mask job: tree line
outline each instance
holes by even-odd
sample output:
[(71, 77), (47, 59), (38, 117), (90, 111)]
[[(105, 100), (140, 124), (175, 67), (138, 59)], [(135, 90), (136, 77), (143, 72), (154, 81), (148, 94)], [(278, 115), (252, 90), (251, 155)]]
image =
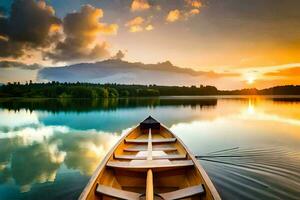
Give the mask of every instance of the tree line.
[(107, 98), (130, 97), (142, 97), (165, 96), (184, 96), (207, 95), (300, 95), (300, 86), (295, 86), (291, 85), (285, 86), (281, 86), (260, 90), (256, 89), (228, 90), (219, 90), (213, 86), (202, 86), (204, 85), (196, 86), (169, 86), (147, 85), (140, 85), (110, 84), (78, 83), (62, 83), (58, 82), (40, 83), (30, 83), (22, 84), (15, 82), (0, 86), (0, 97), (15, 97), (38, 98)]

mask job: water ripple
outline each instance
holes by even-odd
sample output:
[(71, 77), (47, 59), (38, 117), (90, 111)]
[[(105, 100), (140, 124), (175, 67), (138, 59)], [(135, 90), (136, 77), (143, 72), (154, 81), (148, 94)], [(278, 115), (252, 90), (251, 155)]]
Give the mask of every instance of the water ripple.
[(296, 200), (300, 200), (300, 152), (295, 151), (288, 149), (279, 147), (277, 148), (233, 148), (222, 151), (217, 151), (209, 153), (200, 158), (201, 162), (216, 185), (223, 199), (275, 199)]

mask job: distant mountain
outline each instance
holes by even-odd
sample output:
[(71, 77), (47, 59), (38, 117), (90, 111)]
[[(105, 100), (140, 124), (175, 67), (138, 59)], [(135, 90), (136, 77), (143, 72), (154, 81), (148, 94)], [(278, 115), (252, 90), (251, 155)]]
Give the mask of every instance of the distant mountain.
[(39, 70), (38, 76), (39, 80), (43, 80), (65, 82), (76, 82), (107, 83), (136, 84), (149, 84), (172, 85), (182, 85), (201, 84), (206, 77), (219, 77), (225, 75), (231, 75), (229, 74), (223, 74), (212, 72), (195, 71), (195, 70), (187, 68), (182, 68), (175, 66), (170, 62), (168, 61), (160, 63), (154, 64), (132, 63), (120, 60), (105, 60), (105, 61), (93, 63), (84, 63), (61, 67), (50, 67)]

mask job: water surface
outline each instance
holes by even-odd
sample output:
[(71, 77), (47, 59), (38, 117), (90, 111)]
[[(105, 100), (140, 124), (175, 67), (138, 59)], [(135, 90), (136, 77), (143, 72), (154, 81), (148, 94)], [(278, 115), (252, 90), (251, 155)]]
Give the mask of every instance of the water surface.
[(38, 100), (28, 99), (0, 100), (0, 199), (8, 200), (15, 199), (76, 199), (79, 195), (95, 169), (112, 145), (117, 141), (120, 136), (149, 115), (156, 118), (167, 126), (184, 141), (187, 146), (198, 156), (203, 156), (200, 161), (215, 184), (223, 199), (300, 199), (300, 97), (294, 97), (163, 97), (157, 98), (94, 100)]

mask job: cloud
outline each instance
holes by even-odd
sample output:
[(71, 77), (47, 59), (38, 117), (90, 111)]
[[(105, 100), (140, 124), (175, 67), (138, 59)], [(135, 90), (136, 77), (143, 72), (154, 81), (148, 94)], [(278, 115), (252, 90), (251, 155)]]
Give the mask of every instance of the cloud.
[(273, 72), (269, 72), (264, 74), (266, 76), (283, 77), (300, 77), (300, 67), (293, 67), (291, 68), (281, 69)]
[(94, 63), (84, 63), (62, 67), (54, 67), (44, 68), (40, 70), (38, 75), (39, 79), (43, 80), (65, 82), (91, 82), (93, 83), (98, 82), (111, 83), (130, 84), (134, 82), (136, 84), (147, 84), (172, 85), (174, 84), (179, 85), (198, 84), (202, 84), (206, 81), (214, 82), (218, 79), (231, 78), (242, 76), (237, 73), (206, 71), (196, 71), (190, 68), (183, 68), (175, 66), (168, 61), (160, 63), (154, 64), (132, 63), (120, 60), (105, 60), (105, 61)]
[(144, 18), (143, 18), (139, 16), (137, 17), (136, 17), (126, 23), (125, 26), (129, 28), (129, 32), (138, 32), (143, 31), (143, 29), (142, 25), (144, 22), (145, 21)]
[(32, 144), (34, 145), (21, 148), (16, 151), (12, 154), (11, 163), (11, 170), (12, 176), (17, 185), (21, 186), (20, 188), (21, 192), (28, 192), (31, 188), (31, 184), (35, 182), (40, 183), (49, 182), (53, 182), (55, 179), (57, 171), (64, 160), (65, 152), (60, 152), (56, 149), (54, 145), (40, 144)]
[(74, 12), (66, 15), (66, 16), (63, 20), (63, 31), (65, 35), (65, 39), (59, 42), (56, 47), (52, 53), (48, 53), (47, 56), (55, 61), (86, 60), (88, 61), (101, 59), (109, 56), (108, 45), (105, 41), (99, 41), (99, 37), (103, 35), (113, 35), (117, 33), (118, 28), (118, 24), (105, 24), (98, 21), (103, 17), (103, 10), (89, 5), (84, 5), (79, 12)]
[(198, 9), (194, 9), (190, 10), (189, 14), (192, 15), (196, 15), (200, 13), (200, 10)]
[(13, 61), (0, 61), (0, 69), (3, 68), (17, 68), (29, 70), (36, 70), (41, 68), (41, 66), (37, 64), (33, 64), (29, 65), (19, 62)]
[(100, 161), (104, 158), (106, 154), (110, 149), (112, 145), (116, 142), (119, 136), (115, 134), (104, 132), (96, 132), (91, 130), (87, 132), (73, 132), (70, 134), (58, 134), (53, 137), (51, 142), (57, 144), (58, 148), (61, 152), (67, 152), (64, 160), (64, 164), (70, 169), (75, 169), (86, 175), (92, 175), (94, 171), (98, 166)]
[(126, 23), (126, 26), (132, 26), (141, 25), (145, 20), (141, 17), (136, 17)]
[(150, 24), (146, 26), (145, 30), (150, 31), (154, 29), (154, 26)]
[(199, 8), (203, 6), (202, 2), (199, 0), (185, 0), (185, 1), (187, 5), (195, 8)]
[(50, 30), (53, 25), (58, 25), (62, 22), (55, 15), (54, 9), (43, 1), (25, 0), (15, 0), (12, 4), (9, 16), (7, 17), (1, 15), (0, 18), (0, 57), (19, 57), (25, 54), (28, 50), (32, 49), (43, 48), (48, 47), (53, 41), (56, 37), (52, 34), (50, 34)]
[(136, 17), (128, 21), (125, 25), (125, 26), (129, 28), (129, 32), (135, 33), (136, 32), (140, 32), (145, 31), (143, 30), (150, 31), (154, 29), (154, 28), (152, 24), (150, 24), (151, 20), (151, 18), (150, 18), (146, 21), (143, 17), (137, 16), (139, 17)]
[(169, 11), (168, 16), (167, 14), (166, 21), (169, 22), (173, 22), (178, 21), (181, 17), (182, 15), (180, 10), (176, 9), (174, 10)]
[(150, 5), (148, 1), (149, 0), (133, 0), (131, 4), (131, 11), (142, 11), (150, 9), (151, 6)]
[(203, 5), (201, 1), (199, 0), (185, 0), (186, 6), (185, 8), (179, 9), (170, 10), (168, 13), (168, 15), (166, 17), (166, 21), (169, 22), (175, 22), (179, 20), (187, 20), (191, 17), (200, 14), (200, 9)]
[(98, 165), (100, 161), (104, 158), (106, 154), (119, 137), (118, 135), (108, 132), (98, 132), (94, 130), (80, 131), (80, 132), (71, 130), (65, 126), (48, 126), (46, 127), (41, 124), (35, 127), (22, 127), (18, 129), (11, 129), (6, 133), (0, 132), (0, 145), (2, 149), (0, 152), (0, 183), (13, 180), (14, 183), (19, 186), (21, 192), (26, 192), (30, 191), (32, 185), (38, 183), (52, 182), (55, 181), (58, 170), (63, 164), (69, 168), (74, 169), (81, 172), (82, 174), (91, 175)]
[(125, 53), (120, 50), (115, 54), (115, 55), (111, 57), (111, 59), (116, 60), (121, 60), (125, 57)]

